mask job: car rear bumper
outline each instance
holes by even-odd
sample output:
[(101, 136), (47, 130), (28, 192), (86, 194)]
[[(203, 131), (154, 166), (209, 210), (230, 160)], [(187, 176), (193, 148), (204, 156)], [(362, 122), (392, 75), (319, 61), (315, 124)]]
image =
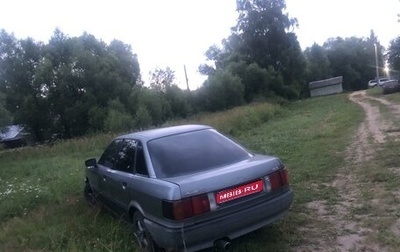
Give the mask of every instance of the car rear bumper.
[(287, 212), (293, 200), (293, 192), (290, 188), (289, 190), (278, 196), (262, 203), (240, 211), (202, 223), (182, 228), (169, 228), (158, 224), (146, 219), (145, 223), (154, 240), (160, 247), (167, 248), (174, 248), (178, 250), (184, 248), (185, 251), (195, 251), (213, 246), (215, 241), (219, 239), (226, 238), (233, 239), (245, 234), (253, 231), (270, 224), (275, 221), (283, 217)]

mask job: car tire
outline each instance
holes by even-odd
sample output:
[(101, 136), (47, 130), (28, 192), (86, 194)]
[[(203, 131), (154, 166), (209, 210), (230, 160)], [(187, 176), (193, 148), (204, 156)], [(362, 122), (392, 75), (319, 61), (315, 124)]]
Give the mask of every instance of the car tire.
[(140, 251), (153, 252), (160, 252), (162, 251), (152, 239), (150, 234), (145, 226), (143, 214), (139, 211), (135, 211), (132, 218), (133, 228), (133, 230), (137, 246), (140, 248)]
[(95, 205), (96, 203), (96, 201), (94, 193), (89, 183), (90, 182), (86, 182), (85, 184), (84, 191), (84, 196), (87, 202), (89, 202), (91, 205)]

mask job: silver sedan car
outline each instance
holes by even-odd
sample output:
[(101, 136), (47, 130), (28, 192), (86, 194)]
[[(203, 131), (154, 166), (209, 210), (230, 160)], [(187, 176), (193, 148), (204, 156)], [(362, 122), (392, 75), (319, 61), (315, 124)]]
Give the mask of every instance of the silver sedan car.
[(208, 126), (200, 125), (184, 125), (145, 131), (119, 136), (106, 148), (99, 160), (93, 159), (86, 160), (86, 182), (84, 192), (86, 199), (92, 203), (100, 201), (130, 218), (133, 224), (133, 234), (139, 247), (146, 251), (194, 251), (216, 246), (226, 250), (231, 250), (231, 240), (235, 238), (263, 227), (283, 217), (288, 210), (293, 200), (293, 193), (289, 185), (287, 171), (280, 159), (270, 156), (253, 154), (234, 141)]

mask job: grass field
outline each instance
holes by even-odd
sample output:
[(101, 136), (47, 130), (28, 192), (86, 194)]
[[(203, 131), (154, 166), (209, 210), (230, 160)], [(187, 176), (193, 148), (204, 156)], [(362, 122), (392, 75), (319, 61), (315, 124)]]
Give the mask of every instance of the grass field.
[[(84, 171), (83, 160), (98, 156), (114, 135), (98, 135), (85, 138), (60, 142), (50, 146), (10, 150), (3, 150), (0, 155), (0, 251), (134, 251), (135, 247), (130, 226), (99, 208), (87, 206), (82, 196)], [(272, 225), (242, 237), (234, 241), (235, 251), (283, 251), (296, 250), (297, 246), (308, 242), (302, 233), (302, 226), (312, 221), (305, 204), (317, 200), (324, 200), (333, 205), (340, 197), (338, 191), (330, 185), (339, 169), (344, 165), (345, 150), (363, 117), (361, 108), (349, 101), (346, 94), (299, 101), (282, 106), (266, 104), (257, 104), (214, 114), (203, 115), (187, 121), (171, 123), (202, 123), (211, 125), (232, 136), (248, 148), (256, 152), (279, 156), (287, 166), (295, 194), (295, 200), (286, 218)]]

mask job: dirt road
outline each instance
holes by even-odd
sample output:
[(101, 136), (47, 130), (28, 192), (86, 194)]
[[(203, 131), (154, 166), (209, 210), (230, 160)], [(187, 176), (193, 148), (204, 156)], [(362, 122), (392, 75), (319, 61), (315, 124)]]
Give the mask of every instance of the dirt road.
[(400, 167), (391, 167), (379, 171), (381, 162), (378, 151), (387, 148), (388, 143), (400, 138), (400, 129), (397, 121), (400, 116), (400, 106), (391, 102), (384, 98), (379, 98), (368, 96), (365, 91), (358, 91), (349, 95), (349, 99), (363, 108), (366, 117), (359, 127), (355, 136), (348, 148), (345, 168), (341, 168), (332, 184), (327, 184), (341, 196), (338, 202), (316, 201), (309, 203), (308, 207), (317, 224), (312, 227), (305, 228), (305, 232), (313, 233), (309, 230), (315, 228), (313, 237), (308, 237), (309, 241), (304, 247), (294, 249), (298, 251), (400, 251), (398, 245), (400, 238), (400, 190), (391, 190), (386, 182), (391, 176), (400, 174)]

